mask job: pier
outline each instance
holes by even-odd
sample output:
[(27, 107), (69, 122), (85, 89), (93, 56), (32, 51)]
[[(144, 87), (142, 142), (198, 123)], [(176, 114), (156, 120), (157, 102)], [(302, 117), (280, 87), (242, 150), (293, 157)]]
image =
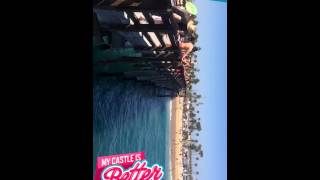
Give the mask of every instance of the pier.
[(129, 79), (166, 90), (171, 93), (163, 94), (158, 94), (159, 97), (167, 97), (184, 96), (186, 88), (186, 83), (185, 70), (182, 64), (179, 46), (178, 25), (173, 19), (172, 6), (184, 6), (185, 0), (165, 0), (161, 1), (157, 0), (94, 0), (93, 27), (94, 46), (102, 55), (97, 57), (94, 62), (94, 66), (97, 70), (97, 76), (102, 77), (115, 77), (124, 80)]

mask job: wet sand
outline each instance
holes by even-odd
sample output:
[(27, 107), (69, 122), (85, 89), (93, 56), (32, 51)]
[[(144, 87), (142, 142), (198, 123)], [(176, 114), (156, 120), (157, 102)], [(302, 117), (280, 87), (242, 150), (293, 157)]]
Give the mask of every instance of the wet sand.
[(171, 125), (171, 157), (172, 179), (175, 180), (182, 180), (182, 173), (183, 169), (182, 162), (182, 153), (181, 155), (182, 146), (181, 142), (182, 138), (181, 129), (182, 131), (182, 114), (183, 102), (183, 98), (179, 97), (177, 97), (172, 100)]

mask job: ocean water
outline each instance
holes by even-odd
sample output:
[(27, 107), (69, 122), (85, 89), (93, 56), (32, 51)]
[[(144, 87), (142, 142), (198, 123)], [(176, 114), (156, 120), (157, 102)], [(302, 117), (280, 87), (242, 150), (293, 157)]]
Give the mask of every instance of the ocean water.
[(152, 86), (145, 86), (132, 81), (122, 81), (107, 79), (94, 81), (93, 98), (94, 96), (93, 105), (94, 110), (93, 119), (93, 158), (94, 160), (93, 169), (95, 173), (96, 160), (97, 156), (105, 156), (109, 155), (143, 151), (147, 160), (149, 165), (157, 163), (163, 167), (165, 174), (164, 179), (169, 179), (169, 173), (168, 169), (170, 161), (169, 155), (170, 121), (170, 99), (163, 97), (157, 97), (153, 95), (154, 89)]

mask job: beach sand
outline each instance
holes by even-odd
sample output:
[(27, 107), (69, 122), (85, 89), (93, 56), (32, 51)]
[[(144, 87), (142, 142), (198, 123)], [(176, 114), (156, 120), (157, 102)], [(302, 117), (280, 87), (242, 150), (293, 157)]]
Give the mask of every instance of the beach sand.
[(181, 132), (182, 128), (182, 114), (183, 102), (183, 98), (179, 97), (177, 97), (172, 100), (171, 123), (171, 157), (172, 179), (175, 180), (182, 180), (182, 176), (181, 175), (183, 170), (182, 161), (182, 156), (181, 154), (182, 146), (181, 139), (182, 141), (182, 136)]

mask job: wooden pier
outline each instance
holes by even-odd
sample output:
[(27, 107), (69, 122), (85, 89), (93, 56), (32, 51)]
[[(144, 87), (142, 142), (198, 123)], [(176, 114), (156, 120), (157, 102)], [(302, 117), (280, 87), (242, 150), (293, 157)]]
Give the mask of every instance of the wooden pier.
[[(182, 0), (176, 0), (172, 5), (172, 1), (168, 0), (158, 1), (160, 0), (94, 0), (93, 31), (93, 35), (96, 43), (103, 43), (103, 37), (107, 36), (110, 41), (111, 47), (109, 50), (117, 50), (117, 48), (129, 48), (124, 44), (116, 45), (112, 44), (113, 38), (120, 37), (131, 44), (130, 48), (139, 53), (142, 53), (140, 57), (123, 56), (113, 59), (105, 59), (94, 62), (96, 66), (111, 66), (117, 64), (123, 64), (130, 65), (130, 69), (117, 72), (107, 71), (98, 73), (99, 77), (116, 77), (124, 79), (131, 79), (171, 91), (170, 95), (159, 95), (162, 96), (177, 96), (185, 93), (186, 83), (184, 74), (185, 72), (181, 62), (178, 38), (177, 34), (178, 26), (173, 19), (172, 8), (173, 5), (183, 5), (186, 1)], [(102, 17), (99, 18), (99, 13), (113, 12), (125, 14), (124, 18), (127, 23), (118, 23), (116, 24), (104, 22)], [(132, 32), (138, 38), (140, 42), (136, 43), (137, 40), (132, 37)], [(155, 21), (154, 16), (161, 19), (161, 23)], [(112, 19), (114, 17), (106, 17), (108, 18)], [(143, 16), (143, 22), (141, 19)]]

